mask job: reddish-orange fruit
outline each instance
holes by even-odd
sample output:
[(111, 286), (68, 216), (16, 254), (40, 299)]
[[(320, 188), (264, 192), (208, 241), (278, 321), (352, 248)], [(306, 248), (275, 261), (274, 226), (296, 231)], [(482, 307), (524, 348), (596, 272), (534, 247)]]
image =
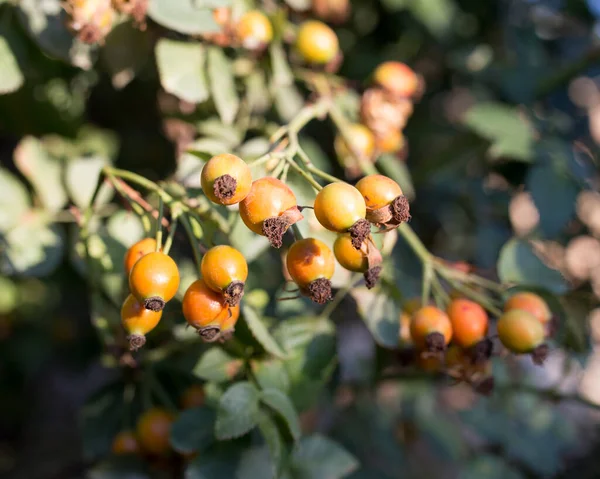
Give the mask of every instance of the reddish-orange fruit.
[(222, 321), (231, 314), (230, 309), (222, 295), (214, 291), (207, 286), (203, 279), (199, 279), (190, 285), (185, 294), (182, 303), (183, 314), (187, 322), (192, 326), (197, 329), (201, 337), (206, 341), (215, 341), (219, 337)]
[(218, 25), (222, 27), (226, 25), (230, 21), (231, 17), (231, 9), (228, 7), (220, 7), (214, 9), (212, 13), (213, 18)]
[(452, 326), (450, 320), (445, 312), (434, 306), (425, 306), (415, 312), (412, 318), (410, 328), (411, 336), (417, 347), (421, 350), (433, 352), (443, 351), (449, 343), (452, 338)]
[(230, 339), (233, 335), (235, 330), (235, 326), (240, 316), (240, 305), (229, 307), (229, 314), (223, 318), (220, 324), (221, 330), (220, 340), (225, 341)]
[(111, 448), (113, 454), (121, 456), (124, 455), (130, 455), (139, 454), (140, 448), (138, 441), (136, 437), (132, 431), (125, 430), (118, 433), (113, 440)]
[(405, 97), (413, 97), (418, 93), (419, 87), (419, 78), (411, 68), (401, 62), (390, 61), (380, 64), (373, 73), (373, 81), (378, 85), (387, 91), (395, 95)]
[(400, 151), (404, 147), (405, 143), (404, 135), (398, 130), (393, 128), (389, 128), (380, 134), (375, 136), (376, 146), (377, 150), (382, 153), (394, 153)]
[(249, 50), (262, 50), (272, 41), (273, 35), (273, 29), (269, 20), (265, 14), (258, 10), (252, 10), (244, 14), (238, 22), (236, 30), (237, 36), (242, 46)]
[(349, 0), (312, 0), (312, 10), (315, 16), (320, 19), (331, 24), (340, 24), (346, 21), (350, 13), (351, 5)]
[(128, 338), (130, 345), (130, 349), (135, 351), (143, 346), (146, 342), (145, 335), (157, 326), (162, 316), (162, 311), (154, 311), (144, 308), (143, 304), (138, 301), (134, 296), (130, 294), (123, 303), (121, 310), (121, 320), (124, 328), (128, 333)]
[(213, 157), (204, 165), (201, 175), (201, 182), (202, 188), (206, 196), (214, 203), (225, 205), (231, 205), (239, 203), (247, 196), (250, 191), (252, 183), (252, 176), (249, 166), (240, 158), (231, 154), (221, 154)]
[(161, 252), (152, 252), (139, 259), (134, 265), (129, 276), (129, 287), (131, 292), (139, 301), (143, 303), (145, 308), (154, 311), (162, 311), (166, 303), (174, 297), (178, 289), (180, 280), (179, 272), (175, 261), (169, 256)]
[(144, 238), (133, 245), (128, 249), (125, 255), (124, 260), (124, 266), (126, 274), (128, 277), (135, 263), (142, 257), (148, 254), (156, 251), (156, 240), (153, 238)]
[(382, 175), (375, 174), (364, 177), (356, 184), (356, 188), (363, 197), (366, 205), (366, 218), (371, 222), (380, 225), (384, 225), (395, 226), (410, 219), (409, 204), (400, 187), (394, 180)]
[(336, 182), (326, 186), (317, 194), (314, 204), (314, 211), (317, 219), (322, 226), (331, 231), (340, 233), (349, 232), (352, 239), (352, 244), (356, 249), (360, 249), (364, 241), (370, 234), (370, 226), (368, 222), (365, 218), (366, 212), (366, 207), (364, 199), (358, 190), (354, 187), (346, 183), (340, 182)]
[(355, 163), (354, 156), (358, 155), (367, 160), (372, 160), (375, 150), (375, 137), (369, 128), (359, 123), (349, 125), (348, 131), (351, 141), (350, 147), (344, 137), (339, 132), (336, 136), (334, 142), (334, 148), (338, 157), (341, 161), (343, 165), (348, 167)]
[(249, 193), (240, 204), (240, 216), (248, 228), (257, 234), (266, 236), (274, 247), (280, 248), (282, 244), (282, 237), (290, 226), (303, 218), (297, 206), (297, 200), (292, 190), (284, 182), (272, 177), (263, 177), (253, 182)]
[(211, 289), (222, 294), (226, 302), (232, 306), (239, 304), (244, 292), (244, 287), (248, 274), (248, 268), (247, 263), (242, 253), (230, 246), (224, 245), (219, 245), (208, 250), (204, 255), (201, 262), (201, 274), (207, 286)]
[(470, 300), (469, 299), (454, 299), (449, 305), (447, 309), (447, 313), (452, 325), (453, 337), (453, 341), (463, 348), (469, 348), (473, 346), (484, 339), (488, 328), (488, 317), (484, 309), (477, 303)]
[(306, 62), (316, 64), (326, 64), (332, 61), (339, 54), (339, 43), (338, 38), (334, 31), (327, 25), (319, 21), (313, 20), (309, 20), (300, 25), (297, 34), (295, 46), (297, 51)]
[(545, 334), (545, 327), (537, 318), (527, 311), (515, 309), (504, 313), (499, 319), (497, 323), (497, 329), (499, 338), (503, 345), (509, 350), (517, 354), (532, 353), (535, 362), (540, 364), (544, 360), (548, 350), (544, 344)]
[(523, 310), (528, 312), (531, 314), (542, 323), (548, 323), (552, 317), (551, 311), (546, 302), (537, 294), (529, 292), (521, 292), (513, 295), (507, 300), (504, 306), (504, 311), (506, 312), (514, 310)]
[(331, 284), (330, 280), (333, 275), (335, 267), (334, 256), (328, 246), (320, 240), (312, 238), (307, 238), (296, 241), (289, 249), (286, 260), (287, 269), (294, 282), (299, 286), (301, 291), (317, 303), (322, 304), (331, 299)]
[(355, 249), (352, 243), (352, 239), (349, 233), (339, 235), (334, 243), (334, 255), (341, 266), (350, 271), (363, 273), (365, 278), (366, 284), (369, 289), (374, 287), (380, 275), (382, 258), (380, 253), (372, 242), (364, 242), (359, 250)]
[(171, 426), (173, 422), (173, 416), (166, 410), (159, 408), (152, 408), (144, 412), (139, 418), (136, 430), (138, 440), (144, 450), (153, 455), (160, 456), (166, 456), (170, 451), (170, 444), (169, 439)]
[(183, 393), (181, 397), (181, 407), (184, 409), (190, 409), (203, 406), (205, 403), (205, 394), (204, 389), (200, 384), (195, 384), (186, 389)]

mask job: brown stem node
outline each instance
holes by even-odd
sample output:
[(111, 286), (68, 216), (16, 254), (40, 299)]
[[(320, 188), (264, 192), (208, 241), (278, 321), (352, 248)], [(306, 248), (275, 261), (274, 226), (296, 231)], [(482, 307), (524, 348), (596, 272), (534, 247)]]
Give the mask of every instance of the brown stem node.
[(382, 266), (376, 266), (367, 270), (363, 275), (365, 279), (365, 283), (368, 289), (371, 289), (376, 286), (378, 280), (380, 276), (382, 270)]

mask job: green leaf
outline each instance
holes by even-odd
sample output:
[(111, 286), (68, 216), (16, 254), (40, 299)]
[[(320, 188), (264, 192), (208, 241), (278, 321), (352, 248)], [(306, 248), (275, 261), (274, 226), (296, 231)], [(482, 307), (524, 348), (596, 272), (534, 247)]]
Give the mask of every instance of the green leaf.
[(0, 36), (0, 71), (2, 71), (2, 75), (0, 77), (0, 94), (12, 93), (20, 88), (24, 82), (24, 78), (16, 58), (15, 57), (6, 38)]
[(352, 290), (352, 295), (357, 302), (359, 313), (373, 336), (376, 342), (382, 346), (394, 349), (398, 347), (399, 335), (399, 325), (400, 309), (398, 305), (391, 295), (381, 289), (375, 290), (369, 290), (365, 287), (359, 287)]
[(164, 38), (157, 43), (155, 50), (161, 84), (166, 91), (190, 103), (200, 103), (206, 101), (209, 96), (208, 86), (205, 75), (205, 50), (203, 44), (177, 41)]
[(210, 47), (208, 53), (208, 76), (211, 90), (216, 109), (224, 124), (229, 125), (233, 123), (239, 107), (239, 100), (236, 89), (231, 60), (227, 57), (222, 49), (217, 47)]
[(530, 161), (533, 156), (533, 132), (531, 126), (524, 121), (518, 109), (499, 103), (489, 102), (476, 104), (467, 112), (464, 123), (468, 127), (483, 137), (493, 142), (490, 153), (494, 158), (505, 157), (526, 161)]
[(262, 389), (274, 388), (286, 392), (289, 390), (289, 378), (283, 361), (278, 359), (260, 360), (255, 360), (251, 361), (251, 366), (252, 372)]
[(415, 191), (411, 176), (411, 175), (405, 162), (401, 160), (393, 154), (385, 154), (380, 156), (377, 161), (377, 165), (384, 175), (389, 177), (398, 183), (402, 190), (404, 195), (409, 199), (414, 199), (415, 195)]
[(283, 86), (288, 86), (293, 84), (293, 74), (289, 65), (285, 51), (281, 42), (273, 42), (269, 49), (273, 73), (272, 82), (274, 87), (277, 88)]
[(298, 479), (312, 479), (319, 478), (336, 479), (346, 477), (357, 469), (359, 465), (357, 459), (337, 443), (319, 434), (316, 434), (302, 439), (293, 454), (293, 459), (294, 469), (296, 473), (294, 477)]
[(54, 158), (50, 157), (38, 139), (28, 136), (21, 140), (14, 153), (14, 159), (15, 163), (21, 172), (30, 182), (33, 186), (40, 200), (44, 207), (51, 211), (58, 211), (63, 207), (67, 200), (66, 193), (62, 183), (62, 165), (60, 161)]
[[(261, 411), (258, 423), (258, 427), (263, 437), (268, 448), (272, 465), (271, 470), (269, 475), (279, 479), (285, 456), (285, 450), (284, 441), (278, 428), (277, 424), (271, 416), (265, 412)], [(269, 477), (265, 475), (260, 476), (252, 476), (255, 477)], [(244, 463), (244, 457), (242, 460), (242, 466)], [(244, 470), (247, 468), (242, 468), (240, 469)]]
[(90, 204), (97, 187), (103, 167), (109, 163), (105, 157), (97, 156), (91, 157), (83, 157), (70, 159), (66, 165), (65, 180), (66, 187), (70, 197), (75, 204), (82, 210), (86, 209)]
[(220, 440), (226, 440), (242, 436), (251, 430), (257, 425), (259, 418), (259, 392), (250, 382), (238, 382), (230, 387), (222, 396), (219, 403), (215, 428), (216, 437)]
[(106, 225), (108, 234), (126, 248), (128, 248), (138, 241), (142, 239), (144, 235), (144, 231), (142, 223), (139, 217), (135, 214), (129, 211), (122, 211), (117, 212), (110, 217)]
[(284, 122), (288, 122), (293, 119), (304, 105), (304, 100), (297, 87), (293, 84), (289, 85), (279, 86), (274, 86), (275, 102), (275, 106), (278, 114)]
[(201, 136), (205, 136), (222, 142), (230, 149), (232, 149), (240, 144), (244, 134), (238, 127), (224, 124), (218, 117), (212, 117), (198, 123), (198, 132)]
[(211, 8), (189, 0), (150, 0), (148, 8), (148, 16), (157, 23), (165, 27), (184, 34), (195, 35), (217, 32), (221, 29), (214, 20)]
[(525, 477), (520, 473), (518, 469), (514, 468), (501, 458), (490, 455), (480, 455), (468, 463), (460, 472), (459, 479), (522, 479)]
[(286, 394), (277, 389), (265, 389), (261, 391), (261, 401), (279, 414), (286, 423), (292, 437), (297, 441), (301, 435), (301, 430), (298, 415), (292, 403)]
[(192, 372), (195, 376), (205, 380), (220, 383), (232, 380), (237, 374), (243, 365), (243, 361), (235, 358), (227, 353), (220, 347), (214, 346), (203, 354), (194, 368)]
[(503, 283), (514, 284), (536, 285), (558, 294), (566, 292), (569, 288), (568, 284), (566, 280), (559, 271), (550, 268), (544, 264), (542, 260), (538, 257), (529, 243), (523, 240), (513, 238), (506, 243), (501, 250), (497, 265), (499, 278)]
[(452, 26), (456, 23), (455, 19), (457, 14), (457, 6), (453, 0), (414, 0), (407, 3), (407, 7), (411, 12), (434, 36), (439, 37), (445, 36), (449, 33)]
[(239, 216), (238, 216), (234, 223), (230, 237), (231, 237), (231, 245), (242, 253), (248, 262), (251, 263), (270, 247), (269, 241), (265, 236), (257, 235), (247, 228)]
[(285, 358), (285, 353), (281, 347), (273, 337), (262, 319), (258, 315), (254, 309), (244, 304), (242, 308), (243, 317), (252, 333), (255, 338), (267, 352), (278, 358)]
[(207, 407), (200, 407), (181, 412), (171, 427), (170, 437), (171, 445), (178, 453), (187, 454), (204, 450), (214, 442), (214, 436), (215, 412), (211, 409)]
[(236, 469), (238, 465), (239, 454), (236, 448), (228, 447), (229, 448), (217, 450), (206, 455), (201, 455), (192, 461), (185, 470), (185, 479), (219, 479), (232, 478), (236, 477)]
[(14, 175), (4, 168), (0, 168), (0, 232), (6, 232), (11, 228), (18, 224), (23, 215), (27, 212), (30, 206), (30, 199), (26, 188)]

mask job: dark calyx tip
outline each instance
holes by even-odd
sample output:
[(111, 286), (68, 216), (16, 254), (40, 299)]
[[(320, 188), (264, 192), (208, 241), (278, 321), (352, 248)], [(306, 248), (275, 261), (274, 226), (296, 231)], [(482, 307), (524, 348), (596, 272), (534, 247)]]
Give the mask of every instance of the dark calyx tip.
[(282, 245), (282, 239), (289, 225), (286, 219), (279, 217), (271, 217), (264, 220), (262, 228), (264, 236), (267, 238), (273, 247), (279, 249)]
[(308, 285), (308, 294), (311, 300), (319, 304), (324, 304), (332, 299), (332, 293), (331, 284), (330, 280), (324, 278), (320, 278), (313, 281)]
[(366, 271), (363, 276), (364, 276), (366, 285), (368, 289), (372, 289), (376, 284), (380, 276), (382, 270), (382, 266), (374, 266)]
[(435, 332), (427, 335), (425, 339), (425, 346), (426, 352), (433, 353), (443, 353), (446, 349), (446, 345), (444, 336), (440, 332)]
[(130, 350), (132, 351), (136, 351), (145, 345), (146, 341), (146, 339), (144, 335), (137, 334), (133, 334), (126, 337), (129, 342)]
[(206, 342), (213, 342), (219, 339), (221, 330), (219, 326), (208, 326), (202, 328), (198, 330), (198, 333), (202, 339)]
[(237, 182), (235, 178), (228, 174), (226, 174), (219, 177), (214, 181), (213, 188), (214, 195), (221, 200), (226, 200), (232, 198), (236, 192)]
[(162, 311), (164, 308), (166, 303), (165, 302), (162, 298), (158, 297), (151, 297), (144, 300), (144, 305), (145, 309), (146, 309), (156, 312)]
[(540, 366), (544, 363), (549, 353), (549, 346), (546, 344), (542, 344), (533, 350), (531, 354), (534, 364)]
[(244, 294), (244, 282), (238, 281), (233, 281), (223, 292), (223, 296), (227, 304), (231, 306), (235, 306), (239, 304)]
[(473, 364), (482, 364), (488, 361), (491, 357), (493, 353), (493, 342), (489, 338), (485, 338), (480, 341), (473, 346), (470, 351), (470, 359)]
[(473, 386), (475, 391), (480, 394), (486, 396), (490, 396), (494, 389), (495, 383), (494, 376), (489, 377), (485, 378), (480, 381)]
[(360, 249), (364, 241), (370, 234), (370, 223), (366, 219), (362, 218), (355, 222), (353, 226), (348, 230), (350, 234), (353, 247), (358, 250)]
[(398, 224), (406, 222), (411, 219), (409, 203), (405, 195), (400, 195), (394, 199), (390, 205), (392, 216)]

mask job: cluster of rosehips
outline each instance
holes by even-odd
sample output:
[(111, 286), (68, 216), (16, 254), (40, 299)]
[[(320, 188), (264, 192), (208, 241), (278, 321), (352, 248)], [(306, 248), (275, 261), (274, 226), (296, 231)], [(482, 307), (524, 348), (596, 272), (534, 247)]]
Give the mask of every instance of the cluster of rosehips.
[[(400, 318), (400, 344), (417, 355), (411, 357), (420, 369), (430, 372), (443, 371), (455, 379), (467, 382), (481, 388), (481, 392), (487, 392), (492, 384), (490, 358), (493, 352), (493, 340), (488, 335), (488, 315), (482, 306), (475, 302), (465, 298), (454, 298), (445, 311), (429, 304), (423, 307), (419, 298), (406, 303)], [(505, 302), (503, 314), (499, 318), (496, 325), (498, 338), (505, 348), (514, 354), (530, 354), (535, 364), (541, 364), (549, 351), (545, 341), (552, 333), (552, 314), (546, 302), (539, 296), (530, 292), (521, 292), (513, 295)]]

